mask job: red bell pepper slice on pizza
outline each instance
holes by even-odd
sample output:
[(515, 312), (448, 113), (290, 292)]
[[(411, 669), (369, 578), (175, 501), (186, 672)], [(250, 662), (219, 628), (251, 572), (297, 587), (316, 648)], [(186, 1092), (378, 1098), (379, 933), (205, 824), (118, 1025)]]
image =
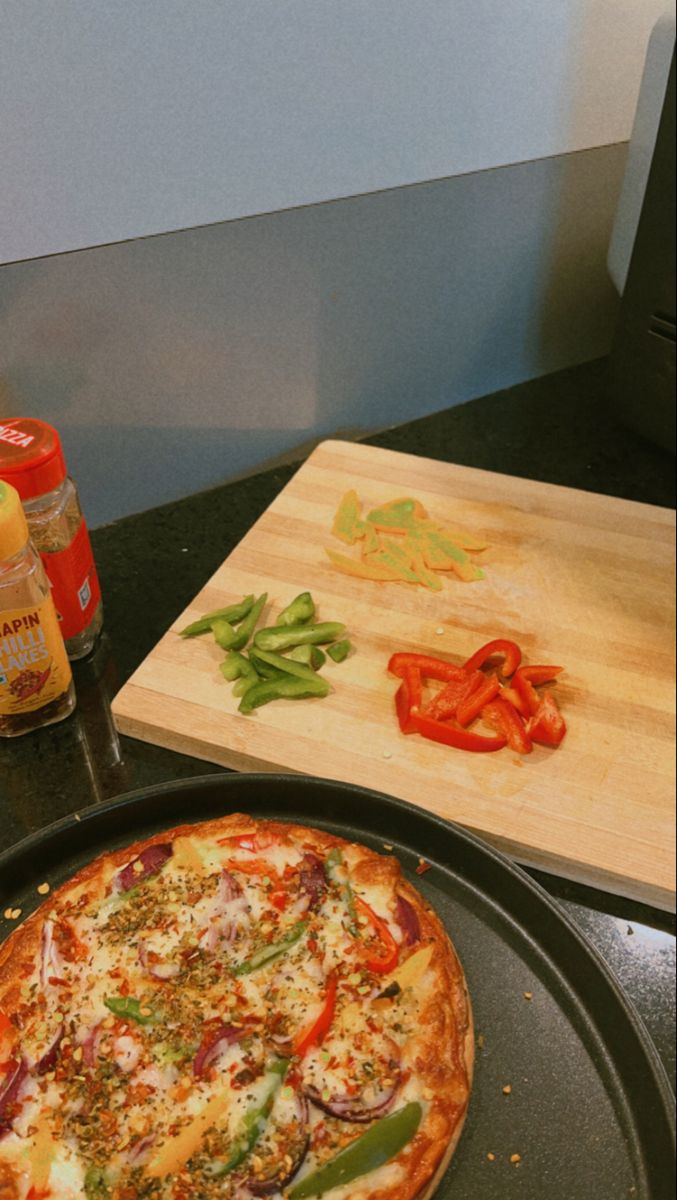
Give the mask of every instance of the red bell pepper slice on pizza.
[(227, 861), (227, 866), (229, 870), (234, 870), (246, 875), (269, 877), (272, 879), (277, 879), (277, 873), (274, 867), (269, 863), (259, 859), (245, 860), (246, 859), (229, 858)]
[(302, 1058), (311, 1046), (322, 1043), (331, 1025), (335, 1010), (337, 990), (337, 972), (332, 972), (328, 978), (323, 1007), (315, 1021), (299, 1033), (294, 1040), (293, 1047), (294, 1054)]
[(16, 1031), (9, 1017), (0, 1009), (0, 1040), (1, 1040), (10, 1035), (13, 1037)]
[(354, 902), (357, 909), (368, 921), (374, 931), (383, 943), (384, 951), (382, 955), (369, 955), (364, 963), (369, 971), (380, 974), (387, 974), (397, 966), (399, 954), (398, 946), (386, 922), (381, 919), (361, 897), (354, 895)]

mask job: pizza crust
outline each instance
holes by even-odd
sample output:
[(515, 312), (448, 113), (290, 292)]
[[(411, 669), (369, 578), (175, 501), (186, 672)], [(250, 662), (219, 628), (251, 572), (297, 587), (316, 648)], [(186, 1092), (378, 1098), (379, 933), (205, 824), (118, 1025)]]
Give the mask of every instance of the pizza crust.
[(421, 1012), (416, 1044), (415, 1069), (429, 1108), (412, 1143), (395, 1161), (407, 1161), (407, 1181), (363, 1193), (370, 1200), (431, 1200), (452, 1158), (465, 1121), (474, 1068), (474, 1036), (471, 1005), (464, 973), (451, 941), (439, 918), (402, 874), (398, 860), (317, 829), (281, 821), (264, 821), (238, 813), (196, 824), (184, 824), (98, 857), (56, 890), (23, 924), (15, 929), (0, 949), (0, 1009), (10, 1014), (20, 1006), (20, 989), (40, 953), (43, 922), (51, 914), (58, 914), (80, 897), (103, 898), (114, 874), (151, 845), (173, 842), (177, 838), (234, 839), (252, 834), (275, 839), (290, 837), (307, 849), (324, 856), (335, 847), (341, 848), (350, 859), (350, 877), (355, 886), (392, 888), (412, 905), (419, 921), (422, 943), (433, 942), (434, 950), (427, 976), (433, 978), (431, 999)]

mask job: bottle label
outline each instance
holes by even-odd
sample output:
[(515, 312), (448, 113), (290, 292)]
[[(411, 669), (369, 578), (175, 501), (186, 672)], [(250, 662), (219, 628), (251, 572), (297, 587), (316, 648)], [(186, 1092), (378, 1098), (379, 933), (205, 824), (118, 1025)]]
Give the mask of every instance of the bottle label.
[(30, 607), (0, 612), (0, 716), (11, 716), (38, 710), (64, 694), (71, 682), (71, 670), (51, 597), (49, 595), (42, 603)]
[(67, 640), (78, 635), (89, 626), (101, 598), (100, 588), (87, 528), (83, 518), (73, 540), (65, 550), (40, 553), (52, 590), (52, 595), (63, 638)]

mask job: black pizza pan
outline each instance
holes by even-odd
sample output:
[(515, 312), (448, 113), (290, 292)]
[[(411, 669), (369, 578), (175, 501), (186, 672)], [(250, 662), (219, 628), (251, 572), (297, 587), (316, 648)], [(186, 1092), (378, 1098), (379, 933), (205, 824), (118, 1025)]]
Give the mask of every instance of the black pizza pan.
[[(474, 1084), (466, 1126), (454, 1158), (435, 1195), (439, 1200), (674, 1200), (674, 1101), (665, 1073), (645, 1028), (603, 961), (547, 893), (499, 853), (465, 831), (415, 806), (365, 789), (309, 777), (266, 774), (205, 776), (151, 787), (82, 811), (28, 838), (0, 856), (0, 914), (19, 907), (26, 916), (42, 901), (36, 887), (45, 880), (54, 888), (97, 855), (172, 826), (237, 811), (313, 825), (397, 856), (409, 878), (441, 916), (464, 965), (474, 1010), (477, 1051)], [(0, 916), (0, 941), (16, 925)]]

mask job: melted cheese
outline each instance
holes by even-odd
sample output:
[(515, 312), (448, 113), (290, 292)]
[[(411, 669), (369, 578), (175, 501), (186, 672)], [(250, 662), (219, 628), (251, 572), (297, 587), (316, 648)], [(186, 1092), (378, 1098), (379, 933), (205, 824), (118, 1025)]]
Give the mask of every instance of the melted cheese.
[(83, 1200), (84, 1170), (75, 1151), (63, 1140), (57, 1142), (53, 1139), (46, 1117), (36, 1117), (35, 1132), (31, 1136), (11, 1134), (2, 1140), (0, 1159), (11, 1166), (15, 1175), (20, 1200), (25, 1200), (31, 1189), (53, 1200)]
[(50, 1183), (50, 1177), (52, 1173), (52, 1167), (57, 1155), (58, 1146), (53, 1137), (47, 1118), (41, 1114), (35, 1126), (35, 1132), (25, 1146), (24, 1153), (30, 1166), (31, 1178), (33, 1185), (37, 1191), (45, 1189)]
[(210, 870), (207, 865), (198, 840), (190, 837), (177, 837), (173, 843), (173, 856), (167, 866), (175, 870), (190, 870), (200, 877), (209, 874)]

